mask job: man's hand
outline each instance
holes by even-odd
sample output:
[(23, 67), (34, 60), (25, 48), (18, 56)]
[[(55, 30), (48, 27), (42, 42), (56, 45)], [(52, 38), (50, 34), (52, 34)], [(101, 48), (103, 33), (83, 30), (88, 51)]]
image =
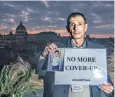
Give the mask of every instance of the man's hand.
[(110, 83), (105, 84), (99, 85), (99, 88), (105, 92), (106, 93), (111, 93), (112, 92), (114, 88), (113, 87)]
[(51, 51), (57, 48), (57, 45), (53, 43), (49, 44), (47, 44), (47, 45), (42, 53), (43, 56), (46, 57), (50, 51)]

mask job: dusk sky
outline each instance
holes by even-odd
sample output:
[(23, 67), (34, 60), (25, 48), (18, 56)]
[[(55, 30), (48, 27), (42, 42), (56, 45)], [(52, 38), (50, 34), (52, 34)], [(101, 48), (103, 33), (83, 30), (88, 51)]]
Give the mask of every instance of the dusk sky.
[(12, 30), (15, 34), (15, 30), (18, 25), (19, 25), (21, 20), (22, 20), (23, 24), (26, 28), (28, 33), (38, 33), (42, 30), (53, 30), (60, 31), (60, 33), (65, 33), (64, 31), (66, 24), (66, 20), (69, 14), (73, 12), (79, 12), (83, 13), (86, 17), (88, 24), (88, 29), (87, 34), (109, 34), (113, 35), (114, 33), (114, 1), (73, 1), (47, 1), (43, 0), (41, 1), (0, 1), (0, 33), (5, 34), (11, 31), (9, 30)]

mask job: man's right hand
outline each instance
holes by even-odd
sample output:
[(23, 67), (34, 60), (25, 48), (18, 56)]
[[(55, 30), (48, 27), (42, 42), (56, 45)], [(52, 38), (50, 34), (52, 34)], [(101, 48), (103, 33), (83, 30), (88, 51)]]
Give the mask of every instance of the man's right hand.
[(47, 45), (42, 53), (43, 56), (46, 57), (50, 51), (51, 51), (57, 48), (57, 45), (54, 43), (50, 43), (52, 44), (47, 44)]

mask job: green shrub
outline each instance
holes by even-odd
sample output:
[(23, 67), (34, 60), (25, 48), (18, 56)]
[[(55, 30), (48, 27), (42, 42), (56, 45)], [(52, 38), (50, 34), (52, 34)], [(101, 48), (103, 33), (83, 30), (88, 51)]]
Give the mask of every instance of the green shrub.
[[(37, 79), (36, 81), (35, 78), (35, 70), (31, 69), (31, 67), (29, 63), (27, 62), (25, 62), (21, 60), (22, 61), (20, 61), (6, 65), (5, 64), (1, 72), (0, 73), (0, 97), (3, 95), (6, 95), (8, 97), (23, 97), (26, 93), (30, 92), (34, 92), (37, 96), (38, 90), (39, 87), (40, 89), (43, 85), (43, 82)], [(38, 87), (36, 87), (34, 86), (38, 85)]]

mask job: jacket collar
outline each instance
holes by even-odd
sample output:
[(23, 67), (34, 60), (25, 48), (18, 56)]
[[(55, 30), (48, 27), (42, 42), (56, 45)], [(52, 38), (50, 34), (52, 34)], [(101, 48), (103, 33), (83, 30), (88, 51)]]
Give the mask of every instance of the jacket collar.
[[(75, 47), (74, 46), (74, 43), (73, 45), (71, 38), (69, 37), (66, 44), (66, 47), (71, 48)], [(88, 44), (87, 43), (87, 39), (85, 37), (84, 42), (82, 45), (83, 46), (77, 47), (76, 48), (84, 47), (82, 48), (87, 48)]]

